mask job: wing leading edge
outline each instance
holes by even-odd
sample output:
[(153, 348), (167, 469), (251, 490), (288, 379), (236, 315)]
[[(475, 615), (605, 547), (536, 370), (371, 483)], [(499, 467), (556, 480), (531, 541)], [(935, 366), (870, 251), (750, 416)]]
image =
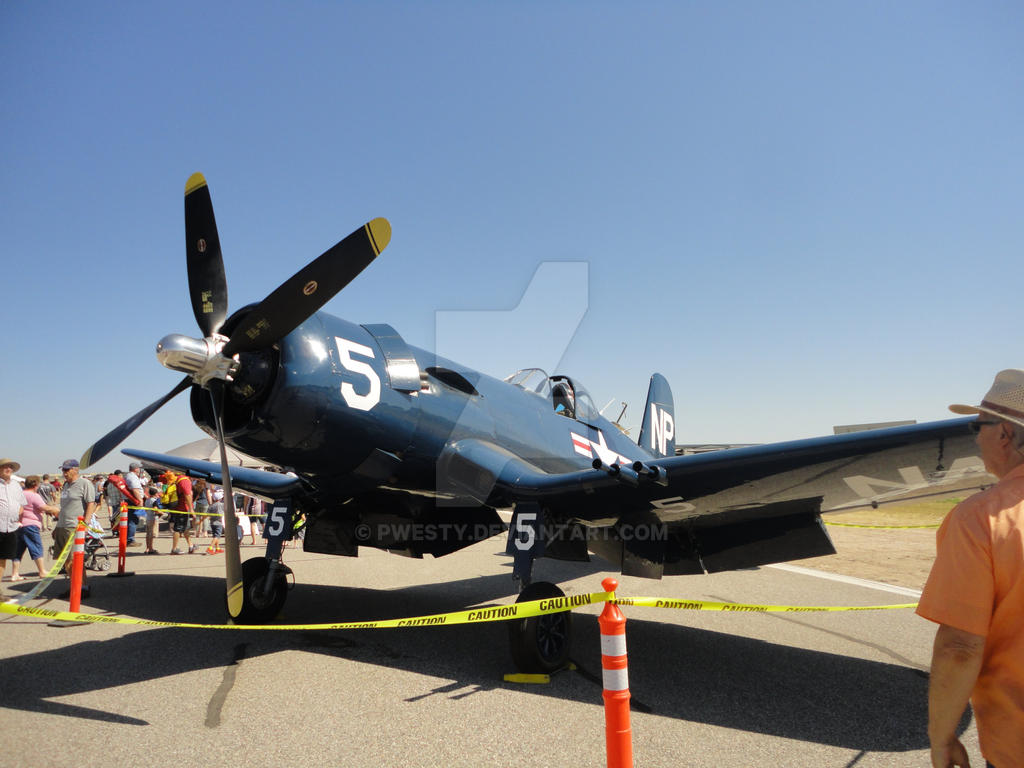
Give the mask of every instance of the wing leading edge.
[[(246, 467), (230, 466), (229, 470), (232, 486), (235, 490), (242, 490), (267, 499), (283, 498), (299, 490), (302, 486), (302, 481), (294, 475), (271, 472)], [(218, 485), (223, 483), (220, 464), (196, 459), (133, 449), (123, 449), (122, 453), (149, 464), (189, 474), (195, 478), (203, 478)]]
[(547, 555), (579, 560), (587, 549), (619, 565), (625, 574), (658, 578), (664, 574), (713, 572), (834, 553), (834, 549), (820, 519), (820, 512), (925, 495), (964, 480), (986, 481), (967, 418), (653, 460), (647, 465), (658, 473), (586, 469), (552, 475), (495, 444), (471, 438), (448, 445), (437, 468), (450, 489), (492, 506), (508, 506), (526, 502), (540, 503), (560, 542), (547, 542)]
[(688, 503), (698, 508), (723, 509), (820, 496), (823, 511), (879, 502), (898, 495), (903, 499), (929, 493), (967, 477), (985, 475), (968, 426), (974, 417), (937, 422), (650, 460), (646, 466), (659, 469), (660, 480), (632, 472), (617, 473), (588, 468), (566, 473), (549, 473), (492, 442), (471, 438), (448, 444), (438, 463), (438, 479), (479, 502), (498, 506), (531, 500), (557, 506), (586, 501), (586, 507), (616, 509), (641, 505), (663, 508), (668, 500)]

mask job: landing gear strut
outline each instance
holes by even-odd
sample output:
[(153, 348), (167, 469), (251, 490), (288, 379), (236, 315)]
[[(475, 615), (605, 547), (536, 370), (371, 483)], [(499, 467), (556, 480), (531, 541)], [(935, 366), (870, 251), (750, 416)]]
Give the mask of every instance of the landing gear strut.
[[(513, 662), (522, 673), (549, 673), (565, 667), (568, 662), (571, 639), (571, 617), (568, 611), (507, 622)], [(527, 502), (516, 505), (510, 529), (506, 552), (514, 557), (513, 577), (522, 588), (516, 603), (564, 596), (564, 592), (554, 584), (547, 582), (531, 583), (533, 561), (545, 551), (543, 509), (536, 503)]]

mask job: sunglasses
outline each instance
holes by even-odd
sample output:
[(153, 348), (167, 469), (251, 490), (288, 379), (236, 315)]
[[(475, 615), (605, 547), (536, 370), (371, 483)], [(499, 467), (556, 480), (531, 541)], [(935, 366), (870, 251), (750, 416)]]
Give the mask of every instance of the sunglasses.
[(972, 433), (978, 434), (983, 426), (990, 425), (995, 425), (1000, 423), (994, 420), (980, 421), (982, 420), (976, 420), (968, 425)]

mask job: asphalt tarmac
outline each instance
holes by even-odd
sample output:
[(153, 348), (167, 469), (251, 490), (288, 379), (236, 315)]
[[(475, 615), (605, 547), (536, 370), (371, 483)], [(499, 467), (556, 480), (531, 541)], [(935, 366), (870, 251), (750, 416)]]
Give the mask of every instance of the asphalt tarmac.
[[(32, 767), (142, 764), (149, 768), (192, 766), (604, 766), (605, 754), (597, 605), (574, 612), (573, 660), (579, 669), (558, 674), (546, 686), (505, 683), (502, 675), (513, 671), (504, 624), (351, 631), (180, 629), (101, 624), (55, 627), (40, 619), (0, 614), (0, 765)], [(809, 614), (754, 614), (626, 608), (634, 758), (636, 766), (928, 766), (926, 731), (927, 672), (934, 627), (908, 610)], [(297, 582), (278, 621), (293, 624), (414, 616), (514, 601), (511, 562), (500, 539), (492, 539), (441, 559), (412, 560), (367, 549), (356, 559), (286, 551)], [(82, 611), (157, 620), (219, 624), (224, 620), (222, 555), (145, 556), (130, 550), (127, 579), (89, 574), (93, 592)], [(659, 582), (620, 576), (619, 595), (788, 605), (870, 605), (913, 602), (914, 597), (786, 569), (770, 567), (710, 576), (670, 577)], [(534, 579), (556, 581), (571, 595), (600, 591), (605, 567), (597, 558), (590, 565), (539, 560)], [(67, 602), (51, 598), (66, 587), (59, 579), (30, 605), (65, 610)], [(972, 762), (983, 765), (969, 713), (961, 724)], [(3, 585), (7, 597), (29, 590), (34, 581)], [(260, 555), (263, 547), (245, 546), (242, 558)]]

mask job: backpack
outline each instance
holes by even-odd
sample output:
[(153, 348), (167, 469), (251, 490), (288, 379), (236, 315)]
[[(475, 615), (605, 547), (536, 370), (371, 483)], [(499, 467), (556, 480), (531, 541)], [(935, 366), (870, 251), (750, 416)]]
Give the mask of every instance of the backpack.
[(168, 484), (167, 488), (161, 497), (161, 504), (166, 508), (176, 508), (178, 503), (177, 490), (177, 481)]

